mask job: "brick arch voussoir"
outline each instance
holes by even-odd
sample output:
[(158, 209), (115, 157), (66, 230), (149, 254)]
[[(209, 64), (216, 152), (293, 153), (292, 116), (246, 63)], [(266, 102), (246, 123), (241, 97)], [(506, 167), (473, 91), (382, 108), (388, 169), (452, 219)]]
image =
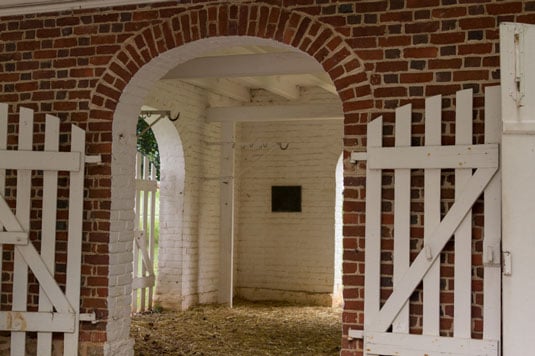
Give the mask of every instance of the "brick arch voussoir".
[[(162, 53), (191, 42), (206, 38), (220, 36), (247, 36), (271, 39), (296, 48), (315, 58), (329, 75), (336, 87), (344, 104), (344, 110), (351, 108), (365, 108), (363, 101), (369, 102), (369, 98), (361, 98), (371, 95), (369, 80), (361, 61), (344, 39), (332, 27), (302, 13), (289, 11), (280, 7), (257, 3), (249, 4), (238, 4), (224, 3), (198, 8), (182, 12), (144, 28), (123, 43), (121, 49), (112, 59), (96, 85), (91, 104), (90, 116), (111, 119), (121, 93), (134, 75), (145, 65)], [(348, 101), (361, 103), (354, 105), (347, 105)]]

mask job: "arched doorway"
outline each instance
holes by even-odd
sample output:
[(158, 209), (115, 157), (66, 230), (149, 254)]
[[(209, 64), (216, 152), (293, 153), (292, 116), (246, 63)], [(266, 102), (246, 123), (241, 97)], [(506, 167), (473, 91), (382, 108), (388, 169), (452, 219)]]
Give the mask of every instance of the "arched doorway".
[[(345, 43), (331, 30), (298, 15), (294, 16), (291, 25), (289, 16), (280, 13), (280, 9), (266, 8), (268, 12), (273, 11), (277, 16), (267, 21), (274, 21), (275, 29), (280, 27), (280, 32), (269, 30), (269, 24), (266, 28), (250, 29), (245, 25), (245, 33), (262, 37), (270, 37), (274, 39), (265, 39), (247, 36), (228, 36), (229, 27), (222, 27), (221, 34), (229, 37), (212, 37), (192, 42), (191, 32), (178, 40), (166, 41), (166, 46), (173, 49), (164, 51), (151, 45), (147, 54), (147, 42), (155, 42), (154, 33), (139, 35), (141, 44), (133, 40), (123, 47), (138, 69), (132, 70), (133, 75), (124, 85), (112, 84), (122, 93), (115, 99), (117, 104), (113, 116), (112, 205), (112, 219), (110, 241), (110, 253), (123, 253), (125, 241), (131, 241), (132, 233), (119, 217), (129, 212), (133, 203), (132, 186), (126, 183), (132, 175), (133, 145), (134, 120), (127, 119), (136, 116), (150, 87), (174, 66), (203, 54), (208, 50), (214, 50), (232, 45), (256, 45), (260, 42), (272, 47), (290, 49), (297, 47), (316, 57), (335, 80), (338, 91), (345, 90), (344, 101), (355, 104), (344, 107), (345, 112), (357, 111), (371, 104), (357, 98), (357, 87), (364, 91), (366, 76), (358, 60), (353, 56)], [(114, 258), (110, 258), (109, 278), (110, 284), (109, 313), (107, 350), (114, 350), (131, 347), (127, 335), (127, 329), (129, 318), (127, 305), (129, 300), (121, 291), (128, 290), (127, 270), (124, 262), (117, 262)], [(97, 86), (96, 98), (109, 97), (105, 89), (111, 84)], [(118, 54), (116, 61), (122, 67), (128, 67), (129, 60)], [(220, 16), (227, 17), (227, 12), (219, 12)], [(310, 31), (311, 36), (302, 36)], [(243, 23), (249, 23), (246, 16)], [(169, 22), (164, 27), (169, 30)], [(239, 35), (238, 31), (230, 33)], [(140, 58), (142, 51), (145, 55)], [(299, 26), (300, 32), (296, 31)]]

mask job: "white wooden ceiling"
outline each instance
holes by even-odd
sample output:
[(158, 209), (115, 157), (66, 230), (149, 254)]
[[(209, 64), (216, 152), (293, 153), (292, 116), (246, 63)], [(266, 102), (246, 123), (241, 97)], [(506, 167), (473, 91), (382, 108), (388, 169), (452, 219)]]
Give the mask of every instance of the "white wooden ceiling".
[[(342, 119), (340, 99), (332, 82), (319, 63), (307, 54), (300, 52), (261, 46), (244, 46), (228, 48), (199, 57), (173, 68), (161, 80), (180, 80), (202, 88), (210, 92), (232, 98), (238, 102), (237, 106), (220, 108), (216, 107), (208, 110), (208, 121), (251, 121), (252, 119), (266, 121), (324, 119)], [(274, 98), (274, 105), (266, 106), (255, 106), (251, 95), (258, 90), (263, 90), (270, 93)], [(324, 92), (323, 97), (331, 98), (330, 102), (317, 103), (301, 97), (301, 92), (305, 89), (315, 88)]]

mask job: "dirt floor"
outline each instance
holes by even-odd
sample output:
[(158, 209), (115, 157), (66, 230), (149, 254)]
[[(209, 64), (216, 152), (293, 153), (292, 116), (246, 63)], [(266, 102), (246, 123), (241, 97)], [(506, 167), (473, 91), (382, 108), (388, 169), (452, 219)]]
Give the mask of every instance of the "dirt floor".
[(271, 302), (267, 303), (257, 303), (237, 301), (233, 309), (212, 305), (195, 307), (183, 312), (175, 312), (147, 313), (134, 316), (132, 320), (131, 336), (135, 339), (135, 355), (145, 356), (168, 355), (280, 355), (338, 355), (340, 351), (341, 329), (341, 310), (324, 307), (299, 306), (286, 303)]

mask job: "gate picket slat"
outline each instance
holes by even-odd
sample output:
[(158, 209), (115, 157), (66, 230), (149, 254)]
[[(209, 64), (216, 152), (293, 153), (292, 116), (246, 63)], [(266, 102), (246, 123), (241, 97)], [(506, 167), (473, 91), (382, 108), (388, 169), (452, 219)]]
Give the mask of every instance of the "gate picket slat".
[[(7, 137), (8, 115), (8, 105), (0, 102), (0, 150), (7, 149)], [(6, 173), (5, 169), (0, 169), (0, 197), (3, 197), (5, 193), (5, 183)], [(4, 245), (0, 244), (0, 276), (2, 275), (3, 263), (3, 246)], [(3, 226), (0, 220), (0, 230), (3, 230)], [(0, 294), (2, 291), (2, 283), (0, 283)]]
[[(411, 169), (396, 169), (394, 175), (394, 253), (393, 262), (394, 266), (393, 285), (396, 289), (401, 278), (409, 268), (410, 260), (410, 201), (411, 179)], [(395, 147), (411, 146), (411, 122), (412, 106), (409, 104), (396, 109), (395, 116)], [(409, 332), (409, 304), (407, 302), (398, 315), (393, 324), (393, 332)]]
[[(31, 170), (17, 170), (17, 177), (16, 216), (21, 226), (25, 231), (29, 230), (30, 219), (31, 195)], [(17, 247), (14, 253), (13, 301), (12, 305), (13, 311), (26, 311), (27, 306), (28, 276), (28, 267)], [(25, 108), (21, 108), (19, 118), (19, 127), (18, 150), (24, 150), (31, 151), (33, 142), (33, 110)], [(26, 334), (23, 332), (12, 332), (11, 343), (11, 355), (25, 355), (25, 348)]]
[[(143, 193), (143, 202), (142, 200), (143, 208), (143, 218), (142, 227), (145, 232), (143, 236), (144, 240), (144, 246), (147, 246), (146, 239), (149, 226), (148, 225), (148, 215), (149, 195), (149, 191), (145, 190)], [(143, 156), (143, 180), (149, 180), (149, 169), (150, 163), (147, 156)], [(146, 295), (147, 289), (142, 287), (141, 291), (140, 306), (143, 312), (146, 308)], [(147, 271), (145, 266), (142, 262), (141, 267), (141, 276), (145, 277)]]
[[(431, 266), (423, 281), (423, 334), (427, 335), (438, 336), (440, 331), (440, 264), (438, 259)], [(440, 222), (441, 169), (425, 169), (424, 174), (424, 246), (427, 246), (434, 237), (432, 232)], [(438, 95), (426, 99), (425, 106), (425, 146), (441, 145), (441, 107), (442, 97)]]
[[(381, 239), (381, 194), (382, 174), (381, 170), (371, 170), (367, 167), (366, 178), (366, 201), (365, 205), (366, 213), (365, 242), (365, 297), (364, 312), (365, 318), (364, 322), (366, 326), (370, 325), (375, 321), (380, 309), (380, 257), (381, 249), (380, 245)], [(368, 124), (367, 141), (367, 147), (382, 147), (382, 117), (379, 117)]]
[[(154, 266), (155, 238), (155, 231), (156, 209), (156, 189), (151, 191), (150, 216), (149, 250), (148, 253), (149, 254), (150, 268), (148, 267), (149, 275), (154, 275)], [(153, 295), (154, 289), (151, 285), (148, 292), (148, 307), (152, 309), (153, 299)], [(156, 182), (157, 178), (155, 165), (151, 163), (151, 180)]]
[[(483, 242), (484, 266), (484, 282), (483, 286), (484, 290), (483, 321), (483, 338), (490, 340), (499, 340), (501, 332), (501, 258), (500, 254), (501, 228), (501, 175), (499, 171), (486, 188), (484, 195), (484, 238)], [(501, 136), (501, 99), (500, 101), (501, 90), (500, 86), (486, 87), (485, 98), (485, 143), (499, 143)]]
[(392, 323), (398, 312), (405, 303), (427, 272), (435, 260), (440, 256), (440, 252), (455, 232), (457, 227), (464, 218), (469, 210), (488, 184), (491, 179), (497, 171), (497, 168), (479, 168), (462, 190), (459, 198), (453, 205), (440, 224), (432, 233), (434, 238), (428, 245), (432, 254), (430, 259), (427, 257), (425, 251), (421, 251), (416, 258), (407, 272), (403, 277), (399, 284), (399, 288), (394, 289), (389, 298), (384, 305), (379, 314), (372, 314), (374, 319), (368, 330), (382, 332), (386, 331)]
[[(69, 302), (76, 312), (76, 319), (74, 332), (65, 334), (64, 339), (64, 355), (74, 355), (78, 353), (79, 323), (80, 295), (81, 275), (82, 234), (83, 214), (84, 166), (77, 172), (70, 172), (69, 185), (69, 202), (67, 258), (67, 266), (65, 295)], [(76, 152), (80, 152), (81, 156), (85, 157), (85, 131), (76, 126), (71, 125), (71, 134), (72, 138), (71, 151)]]
[[(455, 233), (454, 263), (454, 313), (453, 332), (455, 337), (464, 338), (471, 338), (471, 292), (472, 244), (472, 214), (470, 209), (463, 220), (458, 227)], [(472, 144), (472, 104), (473, 100), (472, 95), (472, 89), (468, 89), (457, 92), (456, 99), (456, 113), (455, 132), (456, 144)], [(462, 191), (456, 187), (462, 187), (469, 181), (472, 176), (472, 169), (455, 169), (455, 200), (461, 199)]]
[(155, 218), (156, 194), (158, 190), (158, 186), (155, 167), (147, 157), (138, 152), (136, 153), (136, 176), (135, 182), (136, 186), (135, 207), (135, 242), (133, 246), (133, 259), (134, 281), (143, 281), (143, 283), (133, 283), (132, 290), (132, 313), (141, 312), (152, 308), (154, 287), (154, 260), (155, 238)]
[[(53, 276), (55, 267), (55, 244), (56, 220), (57, 198), (57, 185), (58, 171), (45, 171), (43, 174), (43, 196), (42, 219), (42, 232), (41, 255), (49, 271)], [(45, 138), (44, 149), (47, 151), (59, 151), (59, 119), (48, 114), (46, 117)], [(37, 352), (38, 356), (42, 356), (51, 355), (52, 347), (52, 332), (47, 333), (39, 333), (37, 341)], [(52, 304), (41, 286), (40, 285), (39, 300), (39, 311), (53, 311)]]
[[(141, 191), (137, 187), (137, 181), (142, 179), (141, 167), (142, 163), (142, 158), (141, 153), (137, 152), (136, 155), (136, 168), (135, 172), (136, 184), (135, 209), (135, 229), (140, 230), (141, 228), (140, 223), (141, 215), (140, 217), (141, 197)], [(133, 248), (133, 278), (135, 279), (139, 277), (139, 250), (135, 242)], [(133, 288), (132, 293), (132, 307), (131, 309), (134, 313), (138, 311), (137, 300), (138, 294), (138, 290), (135, 288)]]

